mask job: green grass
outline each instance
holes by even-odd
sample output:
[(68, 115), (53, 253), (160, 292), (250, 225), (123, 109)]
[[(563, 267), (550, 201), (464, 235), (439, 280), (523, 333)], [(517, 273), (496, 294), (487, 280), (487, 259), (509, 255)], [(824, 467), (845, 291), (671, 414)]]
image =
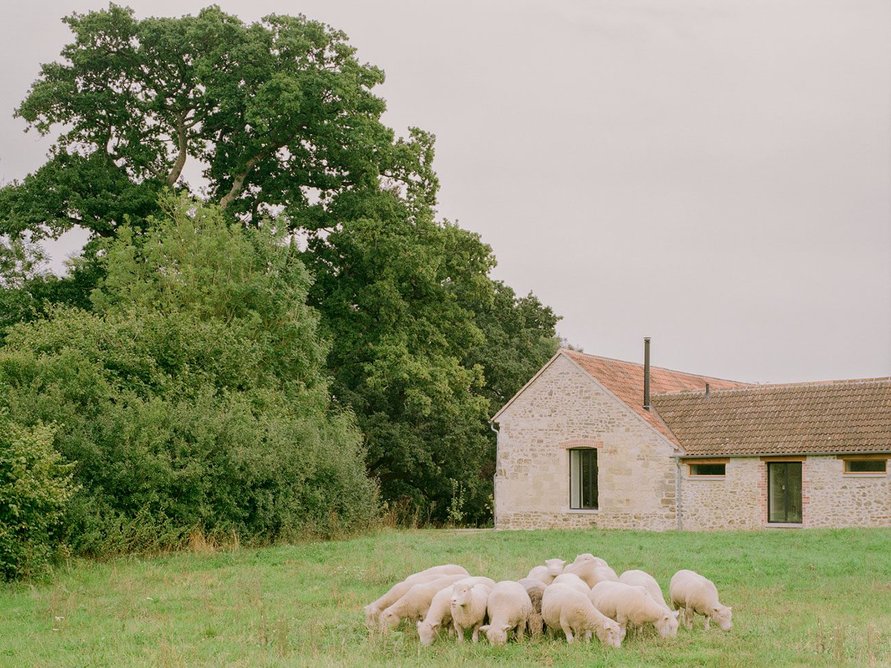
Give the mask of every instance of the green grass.
[[(74, 562), (57, 571), (51, 583), (0, 587), (0, 666), (190, 666), (461, 665), (644, 666), (683, 664), (687, 666), (891, 666), (891, 530), (878, 530), (780, 531), (736, 533), (653, 533), (618, 531), (541, 531), (537, 532), (389, 531), (357, 539), (205, 554), (182, 553), (152, 558), (127, 558), (104, 563)], [(663, 641), (650, 631), (629, 636), (620, 650), (608, 650), (595, 643), (568, 646), (564, 640), (544, 639), (494, 649), (485, 643), (460, 645), (442, 638), (431, 648), (420, 648), (413, 627), (382, 636), (366, 631), (361, 608), (407, 574), (437, 563), (458, 562), (473, 572), (499, 579), (523, 577), (531, 566), (554, 555), (572, 560), (579, 552), (591, 552), (608, 560), (615, 569), (642, 568), (653, 574), (665, 588), (674, 570), (690, 567), (714, 579), (724, 603), (734, 607), (734, 629), (729, 633), (703, 629), (700, 617), (691, 633), (681, 629), (677, 638)]]

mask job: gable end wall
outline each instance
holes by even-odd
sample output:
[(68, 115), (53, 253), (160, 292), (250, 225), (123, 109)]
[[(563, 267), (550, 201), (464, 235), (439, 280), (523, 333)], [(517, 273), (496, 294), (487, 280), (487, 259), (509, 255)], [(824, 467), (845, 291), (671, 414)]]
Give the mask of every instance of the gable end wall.
[[(624, 404), (603, 389), (572, 362), (561, 354), (498, 416), (499, 430), (495, 482), (495, 524), (498, 529), (578, 528), (589, 527), (663, 530), (676, 528), (676, 468), (671, 445)], [(598, 453), (599, 509), (583, 511), (569, 509), (569, 451), (570, 447), (597, 447)]]

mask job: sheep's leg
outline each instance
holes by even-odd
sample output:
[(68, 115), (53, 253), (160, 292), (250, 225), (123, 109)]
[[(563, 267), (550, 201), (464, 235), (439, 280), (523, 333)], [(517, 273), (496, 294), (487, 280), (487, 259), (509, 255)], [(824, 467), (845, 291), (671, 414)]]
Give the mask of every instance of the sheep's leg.
[(704, 628), (706, 631), (709, 630), (710, 626), (710, 616), (705, 614), (704, 619)]
[(516, 628), (516, 637), (518, 642), (523, 642), (524, 638), (524, 633), (527, 626), (527, 620), (522, 620)]
[(691, 630), (693, 625), (694, 612), (690, 606), (684, 608), (684, 622), (686, 630)]
[(472, 630), (472, 637), (471, 635), (472, 642), (477, 643), (479, 638), (479, 630), (480, 624), (475, 624)]
[(567, 643), (572, 645), (574, 638), (573, 631), (568, 621), (565, 616), (561, 615), (560, 622), (561, 627), (566, 637)]
[(463, 643), (465, 639), (464, 636), (464, 628), (459, 624), (456, 621), (454, 625), (457, 636), (457, 640), (459, 643)]

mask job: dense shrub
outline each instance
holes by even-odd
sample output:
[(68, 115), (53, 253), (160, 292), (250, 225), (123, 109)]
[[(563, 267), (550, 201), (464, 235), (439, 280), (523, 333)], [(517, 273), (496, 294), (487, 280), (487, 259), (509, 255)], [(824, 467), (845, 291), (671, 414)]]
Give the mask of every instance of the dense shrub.
[(67, 517), (71, 544), (80, 552), (95, 553), (174, 545), (196, 527), (210, 534), (235, 532), (242, 541), (266, 541), (310, 533), (323, 535), (362, 528), (377, 513), (376, 486), (366, 477), (360, 436), (349, 413), (332, 411), (327, 377), (322, 373), (326, 350), (317, 333), (317, 315), (304, 303), (310, 278), (291, 247), (267, 227), (249, 230), (227, 224), (216, 208), (176, 199), (165, 204), (170, 218), (154, 221), (148, 232), (122, 231), (105, 254), (107, 277), (93, 295), (93, 309), (56, 308), (46, 320), (12, 327), (0, 358), (0, 384), (7, 384), (10, 415), (23, 424), (56, 423), (56, 446), (67, 459), (78, 462), (74, 473), (80, 486)]
[(70, 465), (62, 464), (60, 455), (53, 447), (53, 429), (42, 424), (29, 429), (13, 423), (4, 412), (0, 412), (0, 576), (7, 580), (39, 575), (45, 570), (56, 547), (55, 529), (72, 492)]

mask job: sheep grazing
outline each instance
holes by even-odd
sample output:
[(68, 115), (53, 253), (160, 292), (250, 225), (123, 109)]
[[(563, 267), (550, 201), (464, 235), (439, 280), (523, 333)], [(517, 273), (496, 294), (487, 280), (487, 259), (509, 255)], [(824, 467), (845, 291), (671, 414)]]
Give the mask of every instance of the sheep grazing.
[(572, 643), (576, 634), (583, 633), (586, 640), (590, 639), (592, 632), (596, 634), (601, 643), (610, 647), (619, 647), (626, 632), (614, 621), (608, 618), (595, 608), (588, 596), (567, 585), (558, 584), (546, 587), (542, 600), (542, 616), (545, 624), (551, 629), (562, 628), (568, 643)]
[(676, 637), (678, 626), (678, 612), (669, 610), (664, 604), (654, 600), (643, 586), (629, 585), (621, 582), (603, 581), (594, 586), (589, 597), (595, 607), (607, 616), (616, 620), (624, 629), (630, 623), (636, 626), (652, 623), (662, 638)]
[(553, 581), (550, 586), (561, 584), (569, 586), (577, 590), (586, 595), (590, 592), (590, 587), (577, 575), (573, 573), (560, 573)]
[(649, 574), (641, 570), (627, 570), (622, 573), (619, 578), (619, 582), (630, 585), (643, 586), (654, 600), (658, 603), (661, 603), (667, 607), (662, 591), (657, 581)]
[(565, 560), (555, 558), (546, 560), (544, 565), (539, 565), (532, 568), (526, 577), (542, 581), (546, 585), (551, 583), (556, 576), (563, 572), (566, 563)]
[(467, 628), (472, 630), (472, 642), (478, 642), (479, 629), (485, 619), (490, 588), (483, 584), (455, 583), (452, 588), (452, 594), (450, 604), (450, 610), (453, 623), (459, 643), (464, 641), (464, 632)]
[(380, 613), (399, 599), (414, 585), (434, 580), (445, 575), (460, 574), (469, 575), (466, 569), (454, 564), (444, 564), (446, 565), (435, 566), (413, 574), (392, 587), (382, 596), (365, 607), (366, 626), (373, 630), (378, 624)]
[(719, 601), (717, 589), (713, 582), (701, 575), (691, 570), (679, 570), (671, 579), (669, 589), (669, 597), (673, 607), (684, 611), (684, 622), (687, 629), (691, 630), (696, 613), (704, 616), (704, 627), (708, 631), (711, 618), (725, 631), (730, 631), (732, 627), (732, 608), (722, 605)]
[(531, 600), (524, 586), (517, 582), (509, 581), (500, 581), (491, 589), (487, 602), (487, 615), (490, 623), (479, 627), (492, 645), (502, 645), (506, 643), (509, 631), (516, 629), (517, 640), (522, 640), (529, 616), (534, 612)]
[(543, 630), (543, 622), (541, 616), (541, 599), (546, 585), (539, 580), (531, 578), (523, 578), (519, 582), (526, 589), (533, 607), (533, 611), (530, 615), (527, 621), (527, 627), (531, 635), (538, 636), (542, 634)]
[(571, 564), (564, 569), (564, 573), (571, 573), (576, 575), (582, 579), (590, 588), (602, 581), (618, 581), (618, 577), (614, 570), (607, 565), (601, 565), (596, 558)]
[(424, 618), (428, 611), (434, 596), (442, 589), (448, 587), (458, 580), (466, 576), (459, 574), (440, 576), (434, 580), (413, 585), (409, 588), (407, 592), (391, 605), (380, 613), (378, 625), (380, 630), (385, 632), (396, 628), (403, 619), (416, 620)]
[(438, 591), (433, 598), (425, 618), (417, 623), (417, 628), (420, 641), (423, 646), (429, 646), (433, 644), (437, 633), (441, 627), (452, 628), (451, 610), (450, 608), (452, 591), (449, 586)]

